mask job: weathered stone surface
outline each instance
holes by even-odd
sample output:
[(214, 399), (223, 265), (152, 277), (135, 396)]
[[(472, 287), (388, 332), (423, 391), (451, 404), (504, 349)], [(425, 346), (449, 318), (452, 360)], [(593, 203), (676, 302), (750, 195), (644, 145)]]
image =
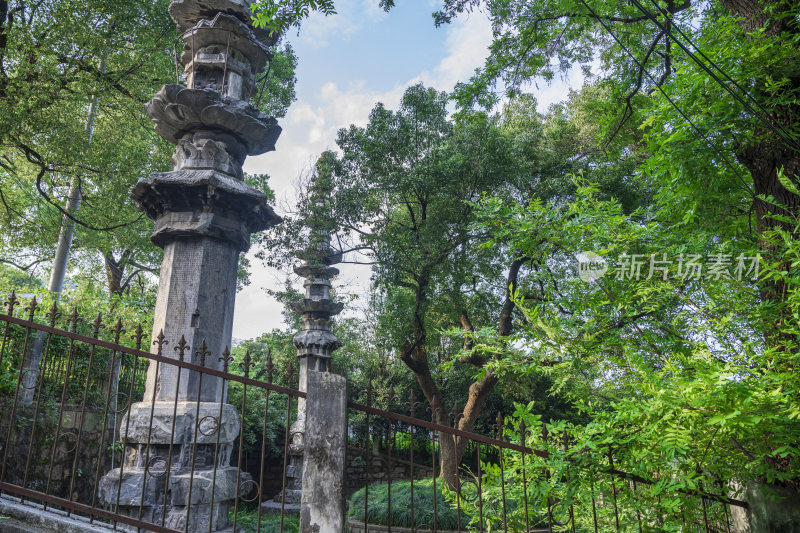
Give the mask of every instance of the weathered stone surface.
[(235, 178), (214, 170), (181, 170), (165, 173), (154, 173), (148, 178), (140, 179), (132, 191), (132, 196), (142, 211), (157, 222), (151, 240), (162, 248), (172, 240), (180, 238), (207, 237), (230, 242), (240, 251), (249, 249), (250, 234), (267, 228), (279, 223), (281, 219), (266, 202), (266, 196)]
[[(189, 484), (192, 483), (191, 504), (196, 505), (203, 503), (210, 503), (212, 498), (212, 487), (214, 491), (214, 500), (217, 502), (234, 499), (236, 495), (237, 467), (226, 466), (228, 467), (218, 467), (216, 471), (216, 478), (213, 470), (205, 470), (197, 472), (193, 476), (189, 473), (174, 475), (170, 477), (170, 504), (185, 506), (189, 501)], [(246, 480), (244, 475), (241, 480), (240, 485)]]
[(222, 51), (231, 50), (237, 50), (236, 56), (248, 63), (252, 73), (263, 69), (270, 54), (269, 46), (259, 40), (251, 26), (242, 22), (238, 17), (224, 13), (218, 13), (211, 18), (205, 18), (197, 21), (195, 25), (184, 33), (184, 47), (180, 60), (181, 64), (188, 66), (192, 63), (192, 51), (196, 52), (193, 60), (198, 61), (197, 52), (207, 47), (212, 46), (222, 47)]
[(344, 531), (344, 478), (346, 454), (346, 378), (331, 373), (310, 371), (308, 377), (308, 395), (306, 399), (306, 416), (305, 453), (303, 467), (303, 493), (300, 518), (301, 518), (300, 530), (304, 532), (316, 531), (330, 533)]
[[(221, 428), (219, 439), (220, 444), (233, 443), (240, 432), (241, 425), (235, 407), (229, 404), (223, 404), (220, 410), (220, 403), (180, 401), (176, 403), (169, 401), (158, 401), (153, 404), (149, 402), (134, 403), (121, 421), (121, 439), (127, 443), (145, 443), (149, 441), (151, 445), (175, 443), (188, 444), (195, 442), (195, 421), (199, 418), (200, 424), (196, 433), (196, 442), (202, 444), (217, 444), (217, 430)], [(222, 421), (219, 425), (220, 411)], [(176, 415), (173, 419), (173, 411)]]
[(180, 139), (176, 151), (172, 158), (173, 170), (216, 170), (235, 177), (243, 180), (242, 170), (239, 165), (225, 149), (226, 148), (222, 143), (209, 139), (197, 145), (186, 139)]
[(175, 144), (186, 135), (202, 130), (216, 130), (231, 133), (245, 146), (247, 155), (255, 155), (275, 150), (275, 143), (281, 132), (276, 120), (243, 101), (223, 96), (218, 92), (210, 89), (191, 89), (175, 84), (167, 84), (152, 100), (145, 105), (145, 111), (155, 124), (156, 132), (169, 142)]
[[(111, 533), (116, 530), (99, 522), (90, 523), (88, 519), (78, 515), (66, 516), (65, 512), (55, 509), (51, 506), (45, 511), (41, 505), (30, 501), (22, 502), (18, 499), (4, 494), (0, 498), (0, 530), (4, 533)], [(119, 523), (116, 531), (136, 531)]]

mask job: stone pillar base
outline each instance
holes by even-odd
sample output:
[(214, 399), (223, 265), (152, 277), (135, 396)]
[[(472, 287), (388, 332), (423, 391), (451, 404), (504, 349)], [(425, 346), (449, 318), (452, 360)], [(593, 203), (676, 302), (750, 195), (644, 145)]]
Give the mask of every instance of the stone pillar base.
[(232, 405), (206, 402), (179, 401), (175, 402), (144, 402), (133, 404), (121, 421), (121, 439), (125, 445), (123, 466), (112, 470), (100, 480), (99, 496), (102, 501), (128, 516), (175, 529), (185, 530), (188, 513), (189, 531), (212, 531), (227, 531), (230, 527), (228, 513), (237, 495), (237, 476), (241, 487), (250, 478), (249, 474), (238, 475), (238, 469), (229, 465), (234, 442), (240, 431), (238, 414)]

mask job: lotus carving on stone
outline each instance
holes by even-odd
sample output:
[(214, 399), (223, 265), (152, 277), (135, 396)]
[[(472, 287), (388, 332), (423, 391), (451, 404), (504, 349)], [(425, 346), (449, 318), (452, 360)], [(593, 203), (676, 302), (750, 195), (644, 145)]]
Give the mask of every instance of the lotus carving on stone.
[(248, 103), (222, 96), (218, 92), (208, 89), (193, 89), (174, 84), (168, 84), (150, 101), (145, 106), (145, 111), (154, 123), (156, 132), (166, 140), (175, 144), (185, 136), (201, 130), (226, 132), (235, 137), (244, 147), (248, 155), (257, 155), (275, 149), (275, 143), (281, 131), (275, 119), (263, 113)]

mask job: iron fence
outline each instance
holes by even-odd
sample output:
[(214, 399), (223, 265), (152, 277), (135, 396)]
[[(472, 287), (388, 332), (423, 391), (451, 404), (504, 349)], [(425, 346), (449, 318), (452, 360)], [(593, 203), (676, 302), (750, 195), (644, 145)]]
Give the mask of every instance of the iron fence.
[[(141, 325), (127, 332), (122, 323), (105, 324), (101, 316), (86, 321), (75, 311), (65, 313), (55, 304), (45, 311), (33, 300), (24, 305), (12, 294), (0, 315), (0, 436), (1, 442), (0, 492), (41, 505), (46, 511), (85, 517), (89, 522), (114, 528), (164, 532), (212, 531), (230, 527), (235, 531), (298, 531), (296, 497), (302, 469), (302, 428), (297, 427), (297, 406), (307, 395), (297, 389), (294, 366), (280, 370), (280, 384), (275, 383), (276, 370), (270, 357), (259, 363), (267, 381), (252, 378), (253, 361), (247, 352), (237, 361), (227, 352), (211, 355), (205, 346), (191, 347), (182, 339), (156, 338), (150, 354)], [(383, 398), (379, 403), (367, 389), (366, 404), (349, 402), (350, 442), (346, 463), (350, 532), (379, 531), (368, 524), (390, 515), (385, 531), (419, 531), (664, 531), (677, 524), (681, 531), (730, 531), (729, 508), (747, 504), (726, 496), (721, 481), (717, 491), (676, 489), (682, 505), (668, 508), (660, 500), (669, 472), (653, 479), (626, 471), (626, 450), (608, 449), (597, 452), (576, 448), (569, 435), (533, 435), (525, 426), (498, 415), (494, 437), (459, 430), (454, 408), (450, 426), (435, 423), (437, 413), (429, 412), (431, 422), (417, 417), (418, 399)], [(223, 380), (219, 401), (180, 406), (188, 417), (178, 420), (180, 384), (196, 384), (199, 399), (204, 380)], [(155, 401), (148, 401), (148, 380), (155, 384), (165, 372), (176, 377), (174, 399), (159, 407), (172, 417), (161, 418)], [(448, 459), (456, 462), (455, 475), (444, 477), (441, 440), (446, 438), (462, 444), (463, 453)], [(242, 422), (235, 431), (226, 429), (223, 413)], [(136, 408), (143, 412), (146, 422), (139, 426), (131, 422)], [(209, 366), (222, 360), (222, 369)]]
[[(395, 398), (392, 389), (382, 402), (387, 408), (410, 411), (410, 416), (375, 408), (368, 389), (366, 405), (350, 402), (349, 410), (365, 418), (366, 431), (360, 454), (349, 457), (350, 465), (358, 456), (360, 465), (367, 472), (359, 477), (367, 482), (350, 502), (361, 507), (349, 509), (349, 530), (354, 532), (475, 531), (534, 532), (679, 531), (730, 532), (732, 528), (729, 509), (733, 506), (747, 508), (746, 502), (728, 497), (723, 489), (715, 492), (698, 489), (674, 488), (671, 494), (681, 499), (678, 509), (661, 504), (661, 495), (671, 495), (663, 490), (671, 473), (652, 480), (619, 468), (619, 462), (627, 462), (624, 450), (612, 448), (595, 453), (572, 446), (570, 434), (548, 435), (545, 424), (536, 439), (523, 423), (506, 419), (498, 412), (495, 425), (496, 435), (490, 437), (458, 429), (459, 411), (457, 404), (449, 414), (450, 426), (415, 418), (415, 408), (419, 403), (413, 394), (405, 401)], [(455, 479), (443, 479), (440, 441), (446, 437), (463, 444), (464, 452), (448, 458), (457, 463)], [(415, 436), (422, 435), (428, 452), (422, 460), (413, 443)], [(373, 520), (386, 525), (382, 527), (363, 525)], [(432, 493), (432, 497), (417, 499), (420, 492)], [(532, 441), (545, 445), (540, 449), (530, 447)], [(393, 496), (393, 487), (397, 487), (400, 497)], [(420, 508), (420, 502), (428, 503), (428, 508)], [(386, 431), (391, 438), (379, 437)], [(722, 489), (726, 485), (720, 481), (717, 488)], [(412, 445), (397, 445), (398, 440)], [(379, 428), (377, 434), (369, 428)]]
[[(240, 531), (296, 530), (296, 522), (288, 518), (286, 493), (288, 457), (297, 401), (306, 395), (297, 390), (294, 367), (287, 368), (280, 385), (273, 382), (275, 372), (270, 358), (265, 362), (266, 382), (249, 377), (253, 362), (248, 354), (235, 363), (227, 350), (213, 358), (203, 345), (194, 350), (182, 339), (172, 342), (160, 336), (154, 341), (156, 354), (144, 351), (147, 336), (140, 325), (128, 333), (120, 322), (106, 326), (99, 315), (88, 322), (75, 311), (65, 315), (56, 304), (44, 312), (34, 299), (25, 305), (13, 295), (4, 304), (5, 314), (0, 314), (0, 437), (1, 441), (0, 492), (39, 504), (43, 511), (85, 517), (89, 523), (159, 532), (202, 531), (190, 514), (212, 515), (205, 521), (216, 530), (226, 524)], [(146, 437), (136, 436), (129, 412), (144, 399), (147, 378), (157, 381), (167, 368), (179, 369), (173, 404), (173, 414), (179, 403), (180, 376), (195, 376), (198, 390), (203, 387), (203, 377), (224, 379), (226, 386), (215, 407), (198, 400), (192, 426), (177, 429), (173, 415), (167, 444), (157, 438), (158, 413), (151, 407)], [(198, 505), (185, 505), (185, 519), (170, 523), (168, 508), (174, 506), (175, 492), (188, 477), (188, 502), (196, 502), (200, 493), (211, 494), (207, 512)], [(221, 443), (223, 409), (232, 398), (243, 429), (230, 444)], [(225, 506), (214, 500), (223, 483), (222, 470), (228, 460), (237, 469), (232, 501)], [(133, 455), (144, 470), (139, 488), (126, 485)], [(204, 449), (212, 456), (213, 474), (210, 480), (201, 476)], [(157, 509), (148, 511), (144, 495), (155, 487), (159, 494)], [(220, 358), (227, 360), (221, 371), (205, 365)], [(107, 473), (117, 470), (116, 486), (108, 486)], [(261, 504), (274, 499), (273, 512)], [(131, 500), (126, 493), (140, 491), (140, 496)], [(228, 516), (212, 518), (220, 509)], [(181, 441), (179, 431), (191, 433)], [(167, 356), (169, 346), (174, 349), (174, 357)], [(178, 451), (178, 442), (190, 444)], [(36, 321), (43, 313), (46, 323)], [(234, 362), (239, 372), (227, 365)]]

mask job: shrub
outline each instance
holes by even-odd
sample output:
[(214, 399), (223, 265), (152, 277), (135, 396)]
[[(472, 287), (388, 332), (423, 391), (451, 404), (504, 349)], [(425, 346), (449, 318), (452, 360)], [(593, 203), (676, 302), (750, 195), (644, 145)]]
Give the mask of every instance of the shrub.
[[(388, 525), (388, 484), (369, 485), (367, 515), (364, 521), (364, 510), (365, 488), (360, 489), (351, 498), (347, 517), (368, 523)], [(413, 521), (415, 527), (432, 527), (434, 516), (434, 492), (432, 479), (414, 481), (414, 512)], [(391, 483), (391, 526), (412, 527), (411, 498), (411, 481), (400, 481)], [(448, 501), (446, 484), (439, 479), (436, 484), (436, 528), (454, 530), (459, 528), (458, 510)], [(470, 521), (470, 516), (461, 511), (460, 524), (463, 530)]]

